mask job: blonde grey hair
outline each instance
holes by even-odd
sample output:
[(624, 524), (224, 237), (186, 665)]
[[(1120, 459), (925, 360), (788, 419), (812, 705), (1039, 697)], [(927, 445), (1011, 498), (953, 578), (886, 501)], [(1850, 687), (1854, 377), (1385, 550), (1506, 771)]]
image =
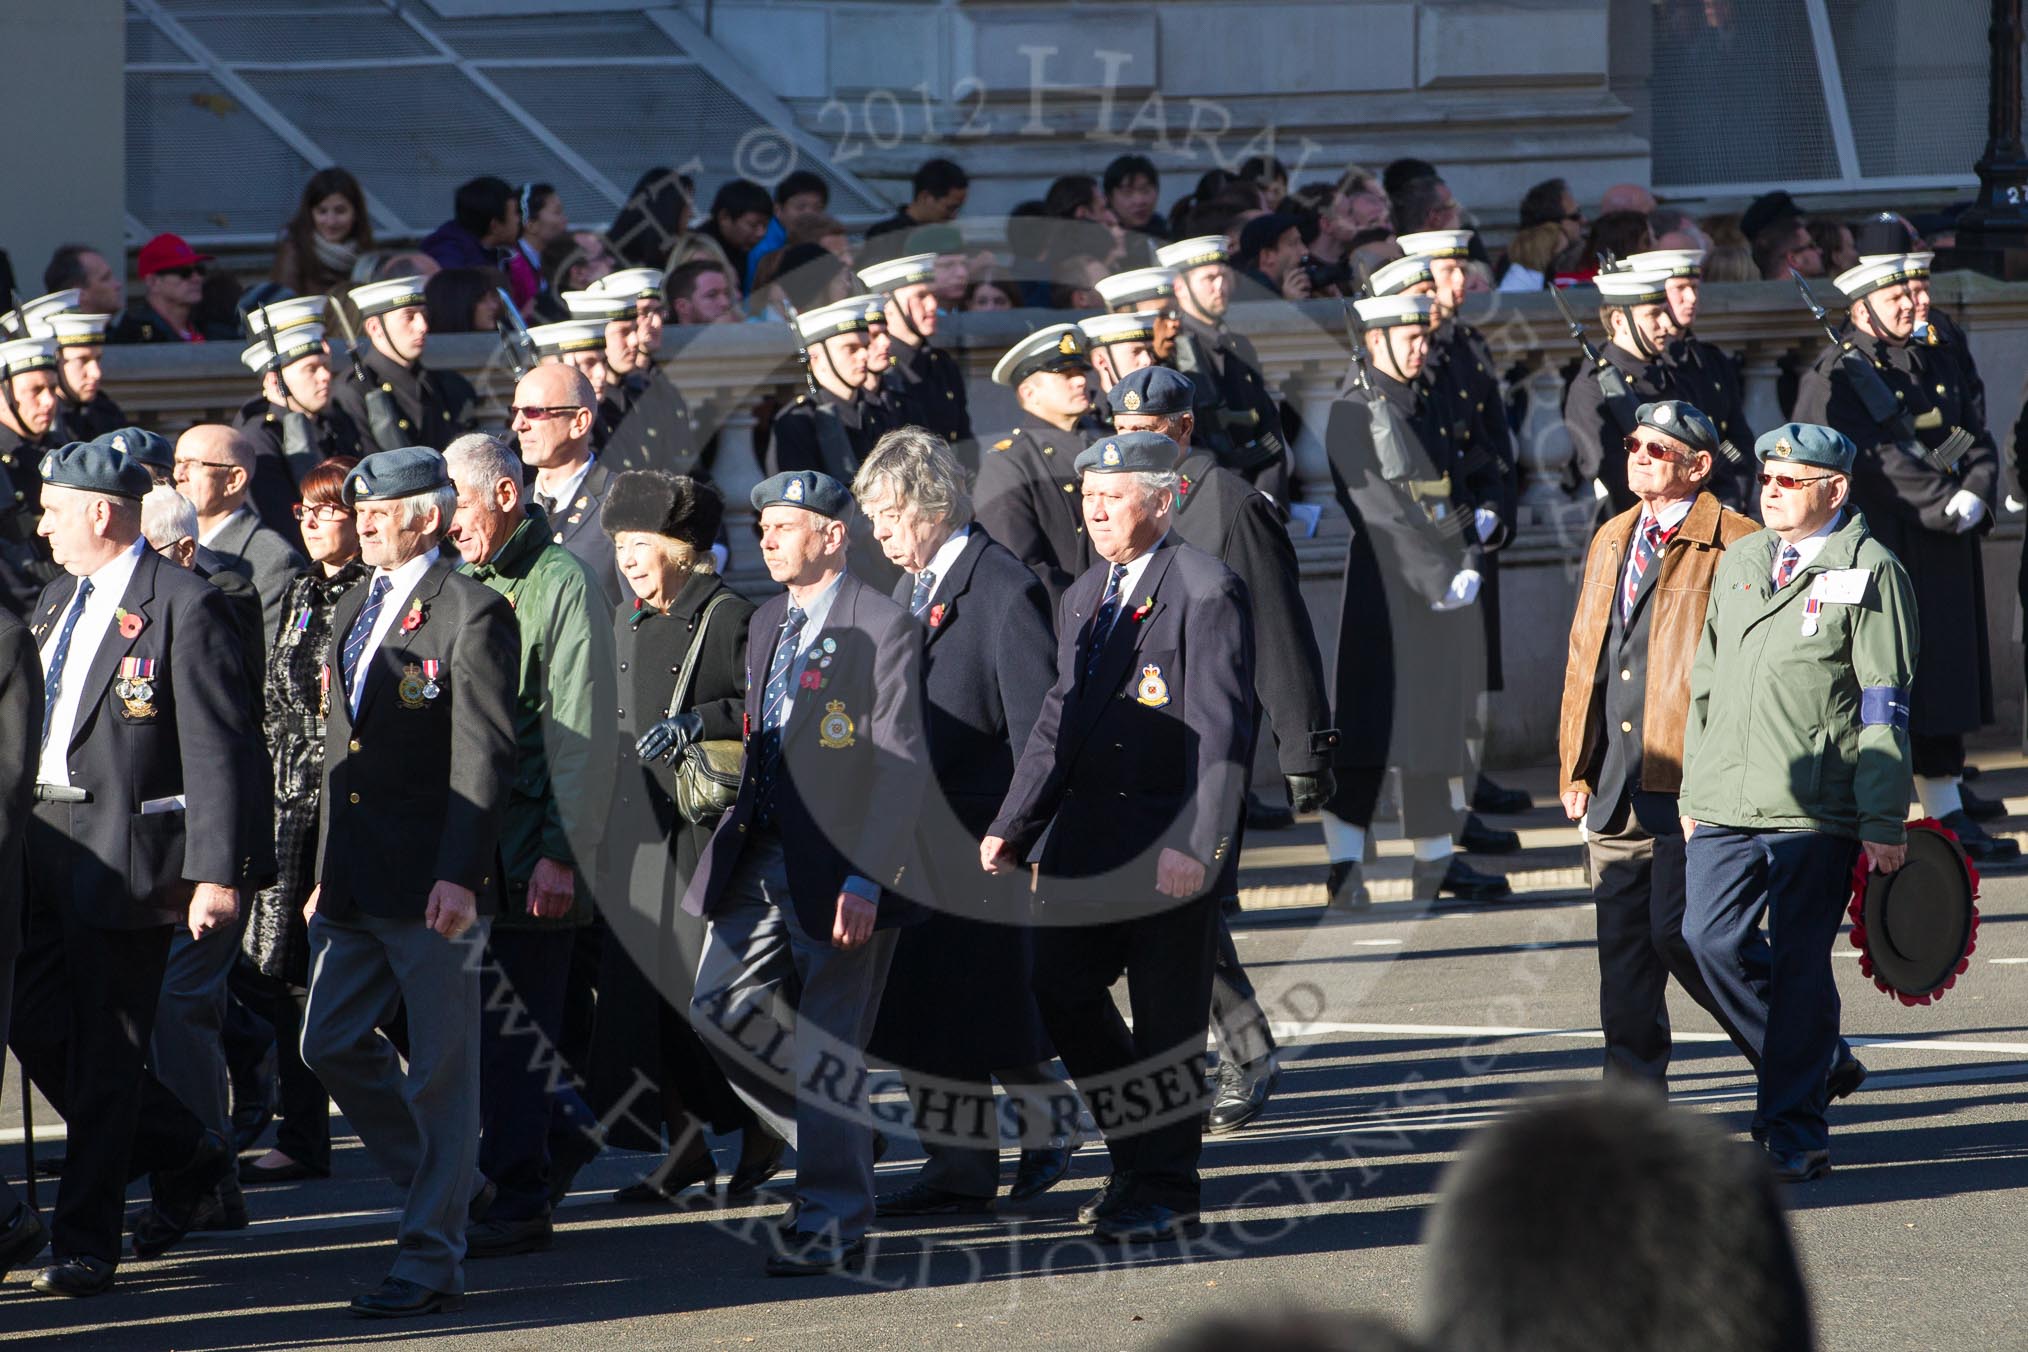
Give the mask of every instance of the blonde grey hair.
[(516, 451), (500, 438), (487, 433), (474, 432), (461, 435), (450, 442), (444, 450), (445, 459), (452, 467), (454, 477), (465, 477), (458, 474), (459, 469), (466, 469), (477, 483), (469, 486), (482, 487), (489, 491), (492, 485), (502, 479), (509, 479), (518, 487), (523, 483), (524, 466)]
[(883, 434), (859, 469), (851, 488), (861, 507), (891, 490), (903, 504), (913, 504), (923, 515), (941, 520), (954, 529), (969, 525), (973, 519), (973, 506), (965, 471), (943, 439), (920, 426), (908, 426)]
[(454, 485), (447, 484), (439, 488), (396, 499), (400, 509), (399, 520), (403, 529), (413, 528), (420, 524), (429, 508), (434, 505), (440, 512), (439, 535), (447, 530), (457, 509), (457, 493)]
[(159, 550), (186, 538), (195, 540), (199, 529), (195, 506), (173, 488), (160, 484), (145, 495), (140, 504), (141, 532), (151, 547)]

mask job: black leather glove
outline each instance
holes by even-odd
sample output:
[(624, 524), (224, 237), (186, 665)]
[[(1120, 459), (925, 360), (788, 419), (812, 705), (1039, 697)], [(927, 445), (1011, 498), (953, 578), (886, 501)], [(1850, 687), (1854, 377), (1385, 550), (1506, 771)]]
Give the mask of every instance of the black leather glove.
[(703, 724), (701, 715), (693, 711), (683, 711), (661, 720), (648, 729), (636, 742), (636, 751), (642, 761), (650, 763), (679, 754), (690, 745), (703, 737)]
[(1335, 792), (1335, 777), (1328, 767), (1315, 774), (1291, 775), (1285, 777), (1285, 784), (1292, 810), (1299, 814), (1320, 811)]

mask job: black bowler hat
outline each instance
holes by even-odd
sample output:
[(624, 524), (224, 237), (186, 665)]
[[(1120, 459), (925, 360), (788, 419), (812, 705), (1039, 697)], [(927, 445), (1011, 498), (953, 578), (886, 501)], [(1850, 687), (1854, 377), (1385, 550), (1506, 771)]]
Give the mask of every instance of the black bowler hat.
[(45, 483), (103, 495), (140, 499), (154, 487), (154, 479), (145, 466), (107, 445), (81, 441), (71, 443), (45, 454), (40, 463), (40, 474)]
[(1861, 970), (1880, 989), (1908, 1005), (1929, 1004), (1954, 985), (1958, 975), (1967, 970), (1978, 930), (1977, 877), (1955, 836), (1933, 820), (1908, 825), (1906, 863), (1892, 874), (1866, 872), (1863, 857), (1855, 870), (1851, 941), (1861, 954)]
[(451, 483), (446, 461), (440, 453), (427, 447), (413, 446), (376, 452), (363, 459), (346, 475), (340, 495), (347, 506), (366, 501), (401, 499), (441, 489)]

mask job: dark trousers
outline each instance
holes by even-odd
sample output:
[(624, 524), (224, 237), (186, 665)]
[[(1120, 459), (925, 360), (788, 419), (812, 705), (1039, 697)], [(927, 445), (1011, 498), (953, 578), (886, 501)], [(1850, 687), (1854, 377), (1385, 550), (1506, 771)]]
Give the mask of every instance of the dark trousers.
[[(1196, 1211), (1200, 1196), (1201, 1114), (1205, 1106), (1204, 1052), (1219, 913), (1217, 901), (1207, 896), (1146, 917), (1088, 925), (1058, 924), (1037, 927), (1033, 984), (1048, 1034), (1106, 1138), (1115, 1174), (1132, 1174), (1131, 1200)], [(1130, 1029), (1112, 1001), (1110, 987), (1124, 974), (1134, 1023)]]
[(264, 1019), (273, 1029), (273, 1047), (280, 1102), (275, 1147), (296, 1162), (321, 1171), (329, 1171), (331, 1143), (328, 1093), (313, 1071), (303, 1062), (300, 1046), (303, 1016), (307, 1003), (307, 989), (257, 971), (242, 962), (231, 977), (235, 993), (255, 1018)]
[(1965, 764), (1965, 751), (1963, 735), (1958, 734), (1910, 735), (1912, 773), (1927, 777), (1947, 778), (1962, 775)]
[(550, 1169), (551, 1085), (565, 1086), (573, 1073), (559, 1049), (571, 964), (573, 930), (496, 927), (489, 933), (487, 959), (481, 969), (480, 1104), (482, 1136), (478, 1167), (499, 1188), (489, 1216), (502, 1220), (529, 1220), (549, 1212)]
[(1261, 1064), (1274, 1054), (1276, 1046), (1266, 1015), (1258, 1003), (1256, 991), (1239, 958), (1230, 928), (1230, 918), (1241, 910), (1237, 896), (1222, 899), (1218, 909), (1212, 977), (1211, 1030), (1222, 1060), (1250, 1070)]
[(52, 1250), (58, 1261), (87, 1256), (117, 1265), (122, 1255), (123, 1203), (131, 1178), (179, 1168), (190, 1162), (202, 1139), (203, 1127), (196, 1117), (144, 1067), (170, 941), (169, 926), (127, 930), (99, 929), (79, 921), (57, 887), (32, 885), (27, 909), (25, 943), (17, 965), (10, 1043), (26, 1074), (67, 1123), (66, 1161), (54, 1208)]
[[(1601, 1022), (1606, 1044), (1605, 1067), (1607, 1075), (1624, 1075), (1665, 1084), (1672, 1046), (1666, 999), (1667, 981), (1673, 976), (1697, 1004), (1711, 1014), (1751, 1063), (1758, 1065), (1758, 1050), (1733, 1026), (1703, 977), (1684, 933), (1685, 891), (1685, 843), (1678, 827), (1674, 795), (1648, 794), (1638, 814), (1630, 794), (1588, 840), (1597, 923)], [(1764, 971), (1751, 978), (1757, 989), (1765, 986)]]
[(1751, 832), (1701, 824), (1686, 851), (1686, 938), (1717, 1002), (1746, 1041), (1760, 1052), (1758, 1110), (1770, 1150), (1783, 1153), (1827, 1147), (1826, 1078), (1838, 1054), (1839, 1000), (1830, 956), (1847, 901), (1858, 841), (1814, 832)]
[[(1458, 815), (1452, 805), (1448, 775), (1415, 773), (1404, 770), (1400, 776), (1403, 835), (1411, 840), (1451, 836), (1458, 827)], [(1335, 770), (1337, 787), (1326, 809), (1343, 821), (1370, 831), (1388, 768), (1354, 767)]]
[[(926, 1157), (917, 1182), (975, 1198), (993, 1198), (999, 1187), (1001, 1124), (990, 1079), (969, 1080), (927, 1076), (903, 1070), (901, 1075), (913, 1109), (913, 1122)], [(1077, 1099), (1044, 1063), (997, 1069), (992, 1074), (1019, 1105), (1020, 1142), (1024, 1150), (1042, 1148), (1065, 1139), (1076, 1131)]]
[[(687, 999), (680, 1008), (671, 1004), (613, 931), (605, 932), (597, 981), (598, 1018), (584, 1096), (605, 1127), (605, 1143), (619, 1149), (650, 1151), (679, 1148), (687, 1155), (704, 1148), (699, 1123), (720, 1134), (743, 1132), (756, 1124), (752, 1110), (740, 1099), (690, 1021)], [(643, 1092), (640, 1082), (646, 1080), (653, 1088)]]

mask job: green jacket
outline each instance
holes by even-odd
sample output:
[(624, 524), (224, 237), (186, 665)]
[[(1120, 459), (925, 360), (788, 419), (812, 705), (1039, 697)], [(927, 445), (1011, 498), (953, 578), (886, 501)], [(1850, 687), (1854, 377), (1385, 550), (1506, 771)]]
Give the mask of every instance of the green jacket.
[[(1846, 519), (1787, 587), (1776, 593), (1771, 580), (1780, 537), (1768, 529), (1730, 545), (1713, 580), (1698, 656), (1693, 664), (1679, 812), (1699, 822), (1751, 830), (1810, 830), (1885, 844), (1902, 843), (1911, 790), (1907, 707), (1917, 648), (1917, 618), (1910, 580), (1896, 557), (1872, 537), (1861, 514), (1848, 509)], [(1822, 599), (1812, 634), (1805, 601), (1815, 593)]]
[(526, 886), (539, 858), (566, 864), (594, 860), (606, 818), (615, 761), (616, 662), (610, 601), (585, 565), (552, 540), (542, 509), (534, 505), (491, 562), (465, 566), (464, 571), (506, 598), (519, 623), (520, 659), (515, 707), (516, 767), (499, 845), (507, 886), (496, 925), (543, 927), (589, 924), (592, 918), (584, 869), (579, 869), (577, 905), (563, 919), (535, 919), (526, 912)]

